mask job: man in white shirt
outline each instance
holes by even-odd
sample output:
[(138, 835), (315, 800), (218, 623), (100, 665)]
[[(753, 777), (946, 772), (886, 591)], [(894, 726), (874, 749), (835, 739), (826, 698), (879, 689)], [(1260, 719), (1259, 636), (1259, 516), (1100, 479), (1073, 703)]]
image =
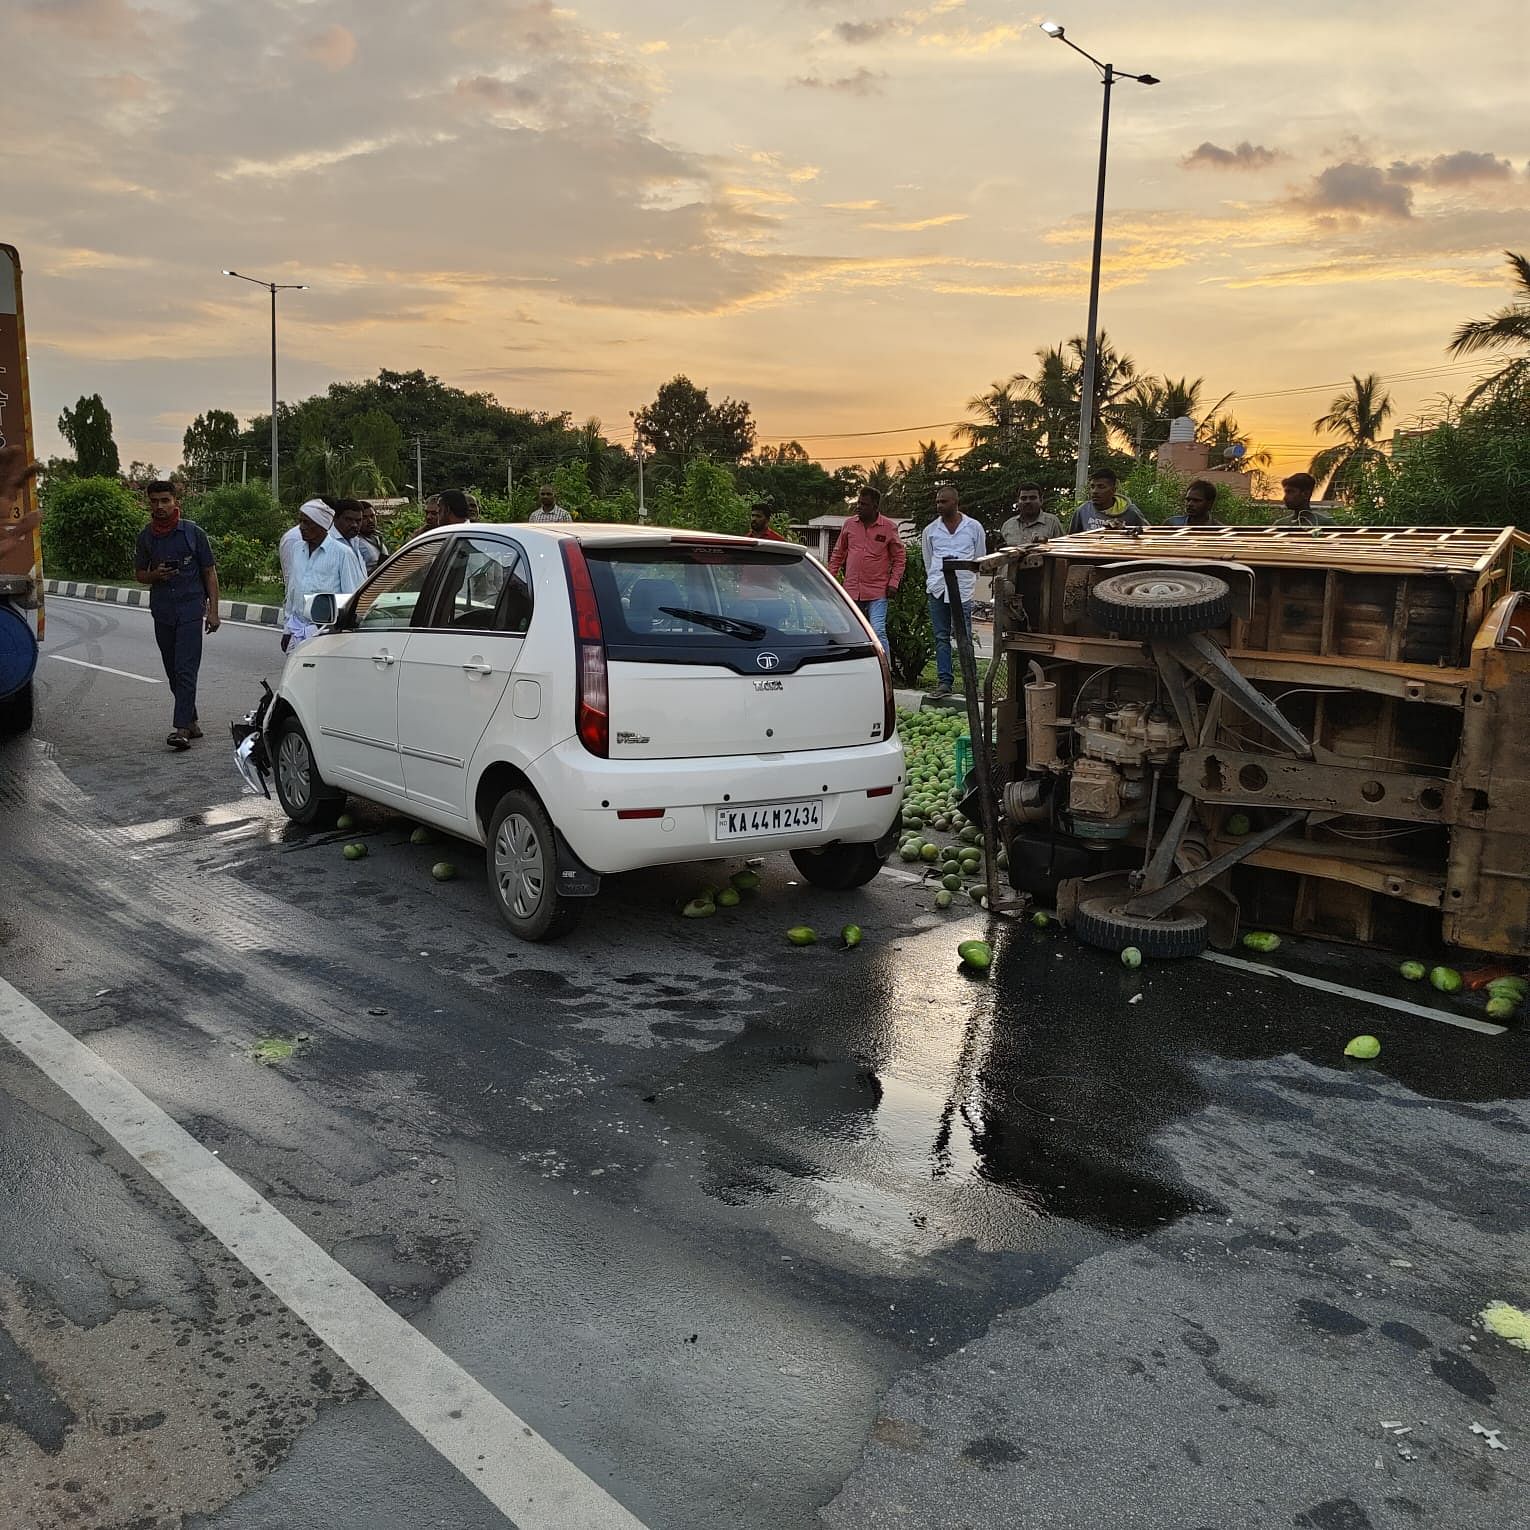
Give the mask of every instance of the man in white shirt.
[(307, 617), (307, 598), (317, 593), (350, 594), (360, 587), (364, 577), (360, 559), (333, 529), (334, 511), (322, 500), (305, 501), (299, 512), (300, 543), (290, 562), (285, 607), (283, 649), (288, 652), (315, 634), (317, 627)]
[[(957, 488), (943, 485), (936, 493), (937, 518), (925, 527), (921, 537), (930, 619), (935, 641), (938, 683), (931, 695), (937, 697), (951, 696), (954, 689), (951, 646), (952, 624), (945, 573), (946, 561), (970, 561), (983, 557), (987, 551), (986, 533), (979, 522), (961, 512)], [(963, 569), (956, 576), (965, 621), (970, 631), (972, 601), (977, 574)]]
[(538, 491), (538, 505), (528, 519), (533, 523), (558, 522), (570, 522), (574, 519), (569, 511), (557, 503), (556, 490), (552, 485), (543, 484)]

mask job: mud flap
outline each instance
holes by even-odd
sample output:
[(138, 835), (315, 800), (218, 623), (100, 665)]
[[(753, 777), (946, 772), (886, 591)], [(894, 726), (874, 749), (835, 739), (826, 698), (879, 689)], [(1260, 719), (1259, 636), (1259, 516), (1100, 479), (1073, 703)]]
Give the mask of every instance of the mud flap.
[(557, 842), (557, 854), (556, 889), (559, 895), (569, 897), (592, 897), (598, 895), (602, 878), (585, 865), (576, 855), (560, 831), (554, 828)]

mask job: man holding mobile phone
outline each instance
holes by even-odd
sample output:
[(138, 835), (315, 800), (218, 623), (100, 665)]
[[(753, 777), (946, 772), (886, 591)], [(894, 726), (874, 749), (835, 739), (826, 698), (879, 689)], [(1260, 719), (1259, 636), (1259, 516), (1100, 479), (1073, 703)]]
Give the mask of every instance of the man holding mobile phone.
[(197, 720), (196, 695), (204, 632), (215, 633), (220, 625), (218, 581), (214, 557), (207, 535), (198, 525), (182, 518), (175, 485), (159, 479), (146, 487), (151, 523), (139, 535), (135, 559), (135, 579), (149, 587), (155, 635), (174, 698), (173, 728), (165, 742), (178, 752), (188, 749), (192, 740), (203, 736)]

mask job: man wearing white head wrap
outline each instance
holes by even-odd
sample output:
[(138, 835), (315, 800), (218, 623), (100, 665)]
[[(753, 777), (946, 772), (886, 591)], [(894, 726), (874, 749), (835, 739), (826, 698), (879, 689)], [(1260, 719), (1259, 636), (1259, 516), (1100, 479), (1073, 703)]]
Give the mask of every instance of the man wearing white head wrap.
[(317, 627), (307, 619), (307, 598), (319, 593), (348, 594), (358, 589), (365, 577), (359, 558), (343, 539), (333, 534), (334, 512), (325, 501), (314, 498), (300, 506), (298, 527), (302, 543), (292, 555), (286, 590), (284, 650), (288, 651), (315, 634)]

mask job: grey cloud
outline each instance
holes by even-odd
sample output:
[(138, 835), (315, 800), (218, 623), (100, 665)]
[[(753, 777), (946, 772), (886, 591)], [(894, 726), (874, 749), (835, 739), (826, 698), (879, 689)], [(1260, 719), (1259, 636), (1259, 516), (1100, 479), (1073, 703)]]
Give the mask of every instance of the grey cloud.
[(846, 21), (838, 23), (833, 29), (836, 36), (845, 43), (857, 45), (873, 42), (890, 33), (896, 27), (896, 19), (891, 17), (862, 21)]
[(1261, 170), (1268, 167), (1287, 157), (1282, 151), (1262, 145), (1255, 145), (1244, 139), (1230, 150), (1206, 140), (1181, 159), (1182, 166), (1190, 168)]
[(1413, 209), (1413, 193), (1410, 187), (1390, 179), (1379, 166), (1355, 161), (1347, 161), (1325, 169), (1316, 177), (1307, 191), (1296, 199), (1299, 205), (1323, 214), (1371, 215), (1399, 219), (1411, 218)]
[(861, 67), (849, 75), (828, 79), (815, 75), (799, 77), (796, 82), (799, 86), (864, 97), (880, 94), (886, 74)]
[(1388, 178), (1402, 184), (1419, 184), (1438, 187), (1461, 185), (1490, 180), (1504, 180), (1513, 176), (1513, 167), (1510, 162), (1491, 153), (1463, 150), (1437, 156), (1427, 161), (1396, 161), (1389, 167)]
[(127, 4), (125, 0), (34, 0), (24, 8), (23, 14), (30, 20), (52, 26), (91, 41), (119, 41), (139, 38), (142, 34), (142, 13)]
[(485, 105), (492, 109), (508, 107), (523, 108), (534, 105), (540, 100), (540, 92), (519, 80), (507, 80), (494, 76), (478, 75), (457, 81), (453, 91), (457, 97)]

